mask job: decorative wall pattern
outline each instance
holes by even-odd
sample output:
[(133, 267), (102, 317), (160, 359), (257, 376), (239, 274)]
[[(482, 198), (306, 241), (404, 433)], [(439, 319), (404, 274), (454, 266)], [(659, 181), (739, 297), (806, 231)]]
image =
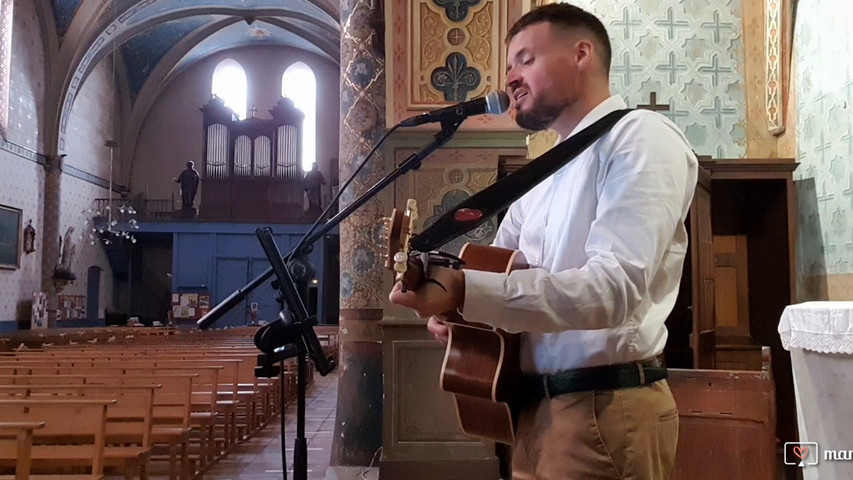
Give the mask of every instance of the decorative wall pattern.
[(798, 185), (800, 212), (799, 271), (800, 279), (825, 275), (853, 274), (853, 222), (850, 217), (853, 206), (853, 119), (850, 109), (853, 104), (853, 59), (849, 54), (853, 41), (853, 12), (845, 3), (814, 0), (801, 0), (798, 4), (794, 44), (794, 65), (798, 116), (797, 125), (797, 161), (801, 164), (795, 174)]
[(414, 107), (433, 107), (444, 102), (458, 102), (481, 95), (488, 91), (501, 88), (502, 74), (498, 69), (502, 62), (498, 56), (501, 52), (500, 19), (507, 14), (505, 3), (489, 0), (462, 3), (437, 0), (420, 0), (411, 2), (411, 20), (408, 25), (411, 49), (409, 104)]
[(19, 302), (23, 302), (32, 299), (32, 292), (40, 290), (40, 275), (41, 271), (40, 254), (43, 238), (43, 227), (41, 221), (42, 214), (41, 210), (43, 186), (43, 168), (38, 164), (4, 151), (0, 150), (0, 186), (0, 204), (11, 206), (22, 210), (22, 218), (24, 226), (31, 218), (36, 232), (35, 245), (36, 253), (21, 255), (20, 269), (14, 270), (0, 270), (0, 322), (15, 320)]
[(741, 158), (746, 153), (746, 117), (744, 83), (744, 48), (741, 0), (574, 0), (573, 3), (596, 14), (606, 24), (612, 43), (611, 92), (623, 96), (630, 107), (649, 103), (651, 92), (656, 92), (658, 103), (668, 105), (670, 110), (660, 112), (675, 122), (685, 133), (696, 153), (717, 158)]
[[(633, 107), (649, 103), (652, 91), (656, 93), (658, 103), (669, 107), (662, 113), (681, 126), (697, 153), (718, 158), (740, 158), (746, 153), (746, 124), (743, 22), (741, 0), (577, 0), (572, 2), (598, 15), (608, 28), (613, 46), (611, 89)], [(431, 0), (419, 0), (393, 6), (394, 43), (392, 73), (393, 115), (389, 115), (389, 123), (399, 121), (416, 112), (475, 96), (492, 89), (505, 89), (505, 47), (503, 37), (507, 27), (521, 14), (518, 2), (438, 2)], [(441, 88), (432, 81), (434, 71), (447, 66), (452, 54), (464, 56), (466, 67), (478, 71), (482, 79), (475, 87), (471, 71), (458, 68), (460, 58), (456, 57), (457, 79), (453, 86)], [(516, 128), (509, 117), (476, 116), (466, 120), (463, 128), (499, 129)], [(459, 22), (452, 19), (461, 17), (464, 9), (468, 14)], [(446, 10), (452, 4), (459, 12)]]
[[(107, 140), (115, 139), (113, 131), (113, 118), (121, 116), (119, 111), (114, 112), (114, 92), (111, 59), (106, 57), (94, 70), (81, 87), (69, 117), (68, 135), (66, 139), (65, 164), (109, 181), (109, 149), (104, 146)], [(118, 148), (115, 153), (114, 183), (121, 179), (118, 162)]]
[(57, 29), (60, 34), (64, 34), (70, 25), (77, 9), (82, 2), (82, 0), (51, 0), (52, 8)]
[[(341, 179), (349, 178), (385, 132), (384, 124), (386, 80), (384, 50), (376, 49), (383, 44), (377, 42), (376, 17), (380, 12), (372, 9), (368, 0), (349, 0), (342, 3), (341, 91), (340, 174)], [(391, 208), (386, 208), (383, 195), (377, 195), (356, 211), (340, 225), (340, 290), (340, 307), (342, 311), (349, 309), (380, 310), (387, 295), (376, 288), (385, 272), (377, 251), (377, 219), (387, 215)], [(340, 202), (340, 209), (345, 208), (356, 198), (385, 176), (383, 152), (379, 149), (376, 156), (369, 161), (343, 193)]]
[(59, 224), (59, 233), (63, 236), (69, 227), (75, 227), (73, 238), (76, 250), (71, 268), (78, 278), (62, 290), (61, 295), (87, 295), (87, 271), (89, 267), (97, 266), (102, 269), (100, 285), (100, 294), (98, 318), (103, 318), (103, 309), (113, 307), (113, 279), (112, 270), (103, 245), (99, 242), (91, 245), (86, 223), (87, 218), (83, 211), (91, 207), (95, 198), (107, 198), (107, 191), (88, 182), (63, 174), (60, 179), (61, 183), (61, 208)]
[[(472, 195), (482, 190), (496, 181), (500, 156), (511, 156), (526, 155), (525, 148), (478, 148), (444, 148), (436, 151), (422, 167), (397, 181), (395, 196), (395, 205), (405, 205), (407, 198), (416, 198), (418, 207), (418, 217), (414, 226), (414, 232), (420, 232), (427, 228), (445, 213)], [(441, 251), (454, 254), (458, 254), (462, 246), (468, 242), (490, 244), (496, 233), (498, 224), (496, 219), (492, 218), (484, 224), (441, 247)], [(399, 164), (418, 150), (409, 148), (396, 148), (394, 152), (395, 163)]]
[(134, 96), (139, 93), (148, 77), (162, 58), (166, 55), (171, 48), (194, 30), (211, 21), (214, 16), (201, 16), (175, 20), (159, 24), (133, 37), (121, 46), (121, 53), (131, 91)]
[(11, 53), (12, 33), (12, 21), (13, 4), (12, 0), (0, 0), (0, 135), (4, 136), (8, 123), (9, 91), (9, 82)]
[(35, 245), (36, 251), (28, 255), (22, 253), (20, 269), (15, 270), (0, 270), (0, 322), (14, 321), (21, 304), (32, 299), (32, 292), (40, 290), (41, 272), (40, 253), (44, 238), (42, 212), (44, 185), (44, 168), (38, 163), (44, 160), (36, 153), (40, 148), (40, 121), (36, 105), (43, 103), (44, 77), (45, 73), (42, 44), (34, 2), (15, 2), (12, 45), (26, 45), (28, 48), (12, 48), (9, 83), (10, 101), (8, 112), (10, 125), (6, 132), (8, 141), (0, 141), (0, 203), (21, 209), (24, 226), (30, 218), (36, 231)]
[[(388, 48), (389, 66), (389, 78), (393, 78), (393, 83), (389, 85), (393, 102), (389, 102), (388, 123), (393, 124), (419, 112), (483, 95), (490, 91), (504, 89), (505, 79), (506, 50), (503, 40), (508, 23), (520, 17), (522, 0), (413, 0), (404, 2), (387, 2), (387, 19), (392, 32)], [(463, 125), (463, 129), (518, 129), (508, 116), (495, 117), (483, 115), (469, 118)]]
[(20, 2), (15, 2), (13, 18), (11, 60), (9, 82), (8, 127), (6, 131), (8, 141), (33, 152), (42, 152), (44, 139), (43, 124), (40, 120), (37, 105), (43, 105), (45, 90), (45, 73), (43, 49), (38, 16), (34, 2)]

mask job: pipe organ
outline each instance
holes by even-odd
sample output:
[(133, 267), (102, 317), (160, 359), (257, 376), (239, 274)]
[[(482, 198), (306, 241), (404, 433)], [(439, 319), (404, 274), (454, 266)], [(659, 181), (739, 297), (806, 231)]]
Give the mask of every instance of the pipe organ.
[(303, 170), (301, 164), (301, 132), (304, 115), (294, 105), (291, 99), (282, 98), (270, 112), (272, 119), (249, 118), (240, 122), (220, 98), (214, 96), (202, 109), (204, 126), (203, 164), (201, 170), (201, 201), (199, 207), (199, 218), (211, 221), (282, 222), (300, 222), (306, 220), (303, 210)]

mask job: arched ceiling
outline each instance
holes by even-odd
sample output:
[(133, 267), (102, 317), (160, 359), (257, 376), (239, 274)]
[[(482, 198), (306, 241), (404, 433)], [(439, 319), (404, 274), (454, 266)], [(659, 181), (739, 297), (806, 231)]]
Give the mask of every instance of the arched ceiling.
[[(109, 28), (113, 15), (133, 15), (133, 24), (143, 27), (125, 34), (119, 49), (131, 96), (137, 95), (159, 63), (168, 57), (173, 63), (166, 71), (183, 69), (211, 54), (237, 47), (260, 45), (286, 46), (303, 50), (339, 63), (339, 0), (294, 0), (285, 2), (281, 0), (160, 0), (95, 0), (101, 4), (87, 10), (102, 13), (103, 29)], [(83, 13), (81, 7), (90, 0), (51, 0), (57, 33), (63, 37)], [(191, 39), (190, 45), (183, 44), (181, 55), (166, 55), (185, 39)], [(78, 49), (91, 50), (92, 45), (78, 45)], [(101, 35), (91, 35), (91, 41), (96, 41)], [(113, 1), (117, 9), (113, 13)]]
[(152, 101), (177, 73), (213, 54), (235, 48), (256, 45), (289, 47), (304, 50), (336, 64), (340, 62), (340, 0), (36, 0), (52, 11), (58, 50), (54, 62), (56, 75), (51, 78), (50, 100), (57, 106), (47, 131), (56, 131), (58, 151), (64, 150), (64, 138), (70, 111), (80, 87), (97, 64), (116, 50), (117, 66), (131, 111), (132, 123), (144, 116)]

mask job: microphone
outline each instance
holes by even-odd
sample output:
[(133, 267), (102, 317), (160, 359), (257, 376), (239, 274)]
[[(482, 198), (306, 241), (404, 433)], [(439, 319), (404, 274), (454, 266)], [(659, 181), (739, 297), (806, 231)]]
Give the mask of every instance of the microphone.
[(484, 97), (477, 98), (450, 106), (442, 108), (411, 117), (401, 122), (399, 126), (406, 127), (411, 127), (427, 123), (451, 121), (452, 122), (462, 121), (470, 116), (484, 114), (501, 114), (507, 111), (509, 107), (509, 99), (507, 94), (502, 91), (491, 91)]

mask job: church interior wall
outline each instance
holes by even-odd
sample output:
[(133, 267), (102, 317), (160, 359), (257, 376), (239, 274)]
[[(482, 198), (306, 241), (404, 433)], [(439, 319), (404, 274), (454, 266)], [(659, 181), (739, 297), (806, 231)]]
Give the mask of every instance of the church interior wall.
[(21, 210), (23, 227), (30, 219), (37, 233), (35, 245), (36, 251), (29, 254), (21, 253), (20, 268), (12, 270), (0, 270), (0, 329), (6, 325), (13, 325), (24, 304), (31, 299), (32, 292), (40, 289), (41, 273), (40, 257), (42, 225), (42, 211), (44, 200), (44, 170), (41, 164), (45, 159), (38, 153), (43, 151), (44, 136), (41, 106), (44, 102), (45, 64), (38, 17), (33, 2), (15, 2), (14, 9), (11, 50), (9, 123), (5, 139), (0, 140), (0, 204)]
[(797, 161), (801, 164), (795, 173), (799, 200), (798, 281), (805, 287), (801, 300), (853, 300), (853, 164), (853, 116), (850, 109), (853, 104), (853, 61), (848, 52), (853, 30), (853, 11), (837, 4), (815, 0), (801, 0), (798, 5), (793, 55), (796, 98)]

